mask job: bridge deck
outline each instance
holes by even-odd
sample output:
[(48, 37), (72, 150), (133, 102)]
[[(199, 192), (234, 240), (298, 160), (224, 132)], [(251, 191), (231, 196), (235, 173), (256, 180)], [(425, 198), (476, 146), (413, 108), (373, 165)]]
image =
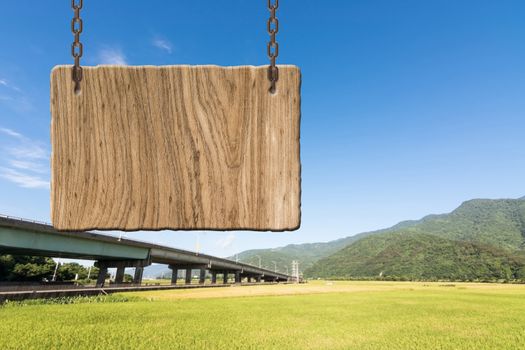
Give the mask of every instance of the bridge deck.
[[(262, 276), (266, 278), (273, 278), (284, 281), (292, 277), (282, 273), (227, 259), (147, 242), (92, 232), (64, 232), (58, 231), (48, 224), (4, 216), (0, 216), (0, 254), (19, 254), (103, 261), (109, 267), (120, 267), (119, 262), (128, 267), (143, 267), (153, 263), (167, 264), (182, 269), (205, 269), (221, 273), (239, 273), (245, 276)], [(110, 266), (108, 262), (115, 264)]]

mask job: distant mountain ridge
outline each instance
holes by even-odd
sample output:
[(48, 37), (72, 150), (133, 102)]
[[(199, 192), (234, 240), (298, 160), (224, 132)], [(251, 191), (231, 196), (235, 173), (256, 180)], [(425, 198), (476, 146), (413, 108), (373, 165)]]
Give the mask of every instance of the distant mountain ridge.
[(285, 272), (284, 266), (291, 266), (292, 260), (299, 260), (301, 272), (310, 267), (318, 260), (334, 253), (352, 243), (360, 239), (369, 235), (387, 232), (406, 227), (416, 224), (418, 221), (413, 220), (401, 222), (389, 228), (375, 231), (366, 232), (343, 238), (327, 242), (312, 243), (296, 244), (292, 244), (282, 247), (266, 249), (256, 249), (244, 251), (234, 256), (228, 258), (234, 260), (237, 258), (243, 262), (258, 266), (259, 260), (261, 256), (261, 266), (273, 270), (275, 266), (272, 262), (276, 263), (278, 270)]
[[(433, 236), (429, 238), (424, 235), (425, 241), (433, 240), (434, 236), (443, 239), (438, 242), (433, 242), (441, 246), (453, 246), (456, 241), (467, 242), (473, 246), (469, 249), (457, 251), (457, 256), (448, 258), (459, 261), (462, 257), (468, 260), (466, 253), (468, 251), (475, 255), (477, 251), (497, 259), (509, 259), (517, 264), (509, 269), (519, 269), (522, 254), (518, 254), (525, 247), (525, 197), (517, 199), (475, 199), (464, 202), (456, 209), (449, 214), (429, 215), (419, 220), (404, 221), (386, 229), (363, 233), (329, 242), (321, 243), (295, 244), (273, 249), (248, 250), (237, 255), (242, 261), (257, 265), (260, 255), (263, 266), (274, 269), (273, 260), (280, 270), (286, 265), (290, 265), (292, 260), (299, 260), (301, 268), (307, 276), (314, 277), (367, 277), (373, 277), (378, 271), (352, 270), (357, 267), (352, 265), (349, 271), (341, 271), (335, 275), (334, 269), (329, 268), (336, 260), (341, 264), (341, 257), (347, 255), (354, 257), (356, 247), (363, 245), (360, 241), (367, 239), (373, 244), (388, 246), (390, 250), (396, 251), (395, 245), (409, 245), (405, 240), (415, 240), (424, 238), (418, 234)], [(407, 235), (407, 239), (399, 241), (395, 240), (387, 244), (384, 237), (376, 238), (382, 236), (387, 236), (392, 233)], [(470, 260), (475, 261), (477, 256), (472, 256)], [(469, 273), (465, 275), (472, 276), (476, 274)], [(369, 252), (370, 256), (374, 256), (373, 252)], [(336, 257), (329, 259), (332, 254)], [(409, 270), (404, 269), (404, 274)]]
[(428, 234), (404, 232), (395, 232), (365, 238), (350, 245), (330, 256), (322, 259), (305, 271), (305, 276), (313, 277), (345, 279), (360, 278), (380, 278), (408, 280), (521, 280), (525, 279), (525, 256), (503, 249), (480, 243), (469, 241), (457, 241)]
[(337, 252), (316, 262), (313, 266), (305, 271), (305, 276), (328, 278), (377, 278), (416, 279), (487, 280), (525, 280), (525, 199), (514, 199), (495, 200), (481, 199), (466, 201), (451, 213), (423, 218), (415, 225), (385, 233), (370, 236), (354, 242)]

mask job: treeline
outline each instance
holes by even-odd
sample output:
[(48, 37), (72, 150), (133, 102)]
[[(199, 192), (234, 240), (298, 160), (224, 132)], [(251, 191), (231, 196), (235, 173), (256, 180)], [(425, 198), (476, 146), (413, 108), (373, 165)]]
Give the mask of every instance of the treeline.
[[(53, 259), (46, 257), (29, 256), (7, 255), (0, 255), (0, 282), (34, 282), (51, 281), (55, 272), (56, 263)], [(73, 281), (78, 274), (78, 280), (87, 280), (89, 274), (89, 279), (96, 279), (99, 272), (98, 268), (92, 266), (91, 270), (77, 263), (60, 263), (56, 273), (56, 281)]]
[(498, 283), (521, 284), (525, 284), (525, 279), (487, 278), (416, 278), (409, 276), (394, 276), (372, 277), (368, 276), (360, 277), (351, 276), (347, 277), (335, 276), (328, 276), (321, 278), (307, 278), (308, 280), (312, 280), (319, 279), (333, 281), (386, 281), (409, 282), (460, 282), (483, 283)]
[(433, 235), (407, 231), (402, 231), (370, 236), (359, 240), (330, 256), (319, 261), (304, 272), (306, 278), (370, 279), (376, 280), (413, 281), (473, 281), (512, 282), (525, 280), (525, 256), (522, 251), (515, 251), (478, 242), (454, 240)]

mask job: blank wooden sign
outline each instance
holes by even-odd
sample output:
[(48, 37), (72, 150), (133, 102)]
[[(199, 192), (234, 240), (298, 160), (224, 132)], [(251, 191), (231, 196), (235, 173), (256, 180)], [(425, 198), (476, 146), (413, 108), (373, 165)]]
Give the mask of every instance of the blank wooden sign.
[(296, 66), (281, 66), (276, 94), (269, 94), (268, 67), (168, 66), (161, 67), (145, 66), (134, 67), (112, 66), (84, 67), (80, 95), (74, 95), (71, 66), (58, 66), (51, 73), (52, 155), (51, 213), (53, 225), (61, 230), (116, 229), (120, 230), (199, 229), (225, 230), (237, 229), (281, 231), (298, 229), (300, 222), (300, 165), (299, 144), (301, 71)]

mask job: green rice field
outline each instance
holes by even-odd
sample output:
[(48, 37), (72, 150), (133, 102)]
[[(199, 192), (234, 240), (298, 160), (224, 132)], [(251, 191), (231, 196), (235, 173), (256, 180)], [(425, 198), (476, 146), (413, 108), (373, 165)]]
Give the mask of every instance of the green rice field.
[(7, 305), (0, 308), (0, 349), (390, 349), (525, 349), (525, 285), (457, 283), (366, 282), (333, 282), (319, 281), (301, 285), (242, 286), (209, 289), (123, 293), (111, 302), (39, 305)]

